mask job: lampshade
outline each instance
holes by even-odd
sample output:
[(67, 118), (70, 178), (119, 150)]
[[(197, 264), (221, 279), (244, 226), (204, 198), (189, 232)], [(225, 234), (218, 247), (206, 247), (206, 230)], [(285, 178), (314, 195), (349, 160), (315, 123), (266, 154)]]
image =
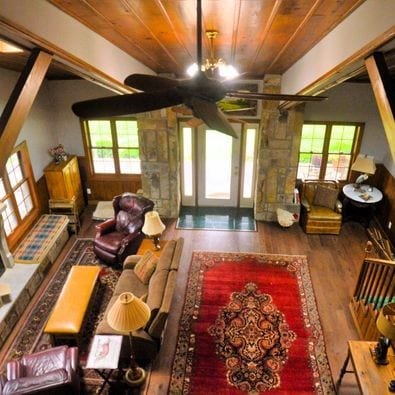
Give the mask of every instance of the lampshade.
[(164, 230), (165, 226), (161, 220), (157, 211), (150, 211), (145, 214), (145, 220), (143, 228), (142, 227), (142, 232), (148, 236), (160, 235)]
[(383, 307), (379, 314), (376, 324), (378, 330), (382, 335), (391, 340), (395, 340), (395, 303), (389, 303)]
[(112, 306), (107, 315), (107, 323), (115, 330), (122, 333), (129, 333), (144, 326), (148, 321), (150, 317), (150, 309), (147, 304), (130, 292), (123, 292)]
[(354, 162), (351, 167), (351, 170), (363, 173), (370, 174), (374, 174), (376, 170), (376, 166), (375, 165), (373, 156), (363, 155), (364, 154), (359, 154)]

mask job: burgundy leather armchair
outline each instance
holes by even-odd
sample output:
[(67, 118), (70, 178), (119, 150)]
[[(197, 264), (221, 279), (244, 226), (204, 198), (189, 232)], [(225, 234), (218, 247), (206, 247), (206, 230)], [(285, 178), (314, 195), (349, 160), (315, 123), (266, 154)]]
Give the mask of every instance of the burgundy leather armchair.
[(7, 363), (7, 379), (3, 378), (1, 395), (36, 394), (43, 394), (47, 395), (52, 394), (80, 394), (80, 380), (78, 374), (78, 348), (63, 345), (28, 355), (23, 356), (20, 360), (15, 360)]
[(125, 258), (129, 255), (135, 254), (142, 240), (143, 236), (141, 229), (144, 223), (144, 219), (145, 213), (152, 210), (154, 206), (154, 202), (144, 197), (130, 193), (124, 193), (113, 198), (114, 217), (96, 226), (97, 231), (94, 241), (94, 252), (96, 256), (109, 265), (122, 264)]

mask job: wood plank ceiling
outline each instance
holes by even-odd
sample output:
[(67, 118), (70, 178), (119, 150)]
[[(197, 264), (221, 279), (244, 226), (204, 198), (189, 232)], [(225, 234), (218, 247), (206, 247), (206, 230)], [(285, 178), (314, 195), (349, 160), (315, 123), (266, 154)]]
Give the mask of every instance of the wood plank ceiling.
[[(215, 57), (224, 59), (226, 63), (234, 65), (245, 78), (259, 79), (268, 73), (282, 74), (363, 2), (363, 0), (202, 0), (203, 18), (203, 31), (211, 29), (219, 30), (219, 34), (214, 43)], [(184, 77), (187, 66), (196, 61), (196, 0), (47, 0), (52, 4), (90, 28), (159, 74), (167, 74)], [(204, 36), (203, 45), (203, 57), (209, 57), (209, 40)]]

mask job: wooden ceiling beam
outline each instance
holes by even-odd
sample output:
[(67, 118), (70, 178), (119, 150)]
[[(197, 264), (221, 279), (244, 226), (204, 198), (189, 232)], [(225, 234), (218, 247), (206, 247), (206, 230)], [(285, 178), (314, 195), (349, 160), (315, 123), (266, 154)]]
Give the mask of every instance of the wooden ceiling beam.
[(395, 118), (394, 120), (395, 112), (395, 84), (391, 77), (390, 73), (385, 61), (384, 55), (380, 52), (377, 52), (365, 59), (366, 67), (373, 90), (378, 108), (383, 124), (393, 160), (395, 160)]
[(0, 162), (0, 176), (3, 174), (7, 160), (11, 154), (21, 129), (29, 114), (30, 110), (45, 76), (53, 56), (36, 48), (33, 49), (21, 74), (0, 117), (0, 145), (1, 149)]

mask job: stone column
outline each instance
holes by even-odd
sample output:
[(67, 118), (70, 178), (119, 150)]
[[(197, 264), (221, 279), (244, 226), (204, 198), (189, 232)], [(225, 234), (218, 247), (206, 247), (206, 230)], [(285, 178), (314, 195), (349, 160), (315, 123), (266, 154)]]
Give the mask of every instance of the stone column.
[(169, 109), (140, 114), (137, 118), (138, 123), (142, 180), (142, 186), (144, 195), (155, 202), (155, 208), (161, 216), (169, 218), (177, 218), (179, 213), (180, 201), (180, 174), (179, 143), (175, 113)]
[[(281, 113), (278, 108), (279, 101), (263, 101), (262, 106), (260, 137), (258, 143), (257, 170), (255, 202), (255, 216), (256, 220), (271, 221), (277, 220), (276, 209), (281, 208), (294, 212), (298, 209), (293, 205), (294, 190), (296, 181), (298, 157), (303, 119), (304, 106), (300, 105)], [(281, 77), (276, 75), (269, 75), (264, 78), (263, 91), (267, 93), (280, 93)]]
[(6, 268), (12, 268), (14, 265), (14, 260), (12, 255), (10, 251), (9, 250), (5, 232), (3, 219), (2, 214), (6, 209), (6, 204), (0, 202), (0, 251), (1, 259), (3, 263)]

